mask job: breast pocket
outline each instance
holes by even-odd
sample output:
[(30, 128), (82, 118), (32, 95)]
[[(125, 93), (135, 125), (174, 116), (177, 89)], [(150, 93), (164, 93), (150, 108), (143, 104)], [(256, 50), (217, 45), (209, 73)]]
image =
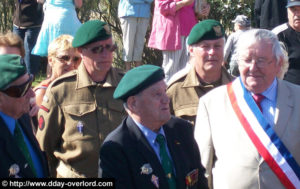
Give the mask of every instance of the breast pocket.
[(119, 125), (124, 117), (125, 113), (125, 111), (123, 107), (123, 105), (121, 101), (117, 101), (113, 100), (115, 101), (109, 101), (108, 104), (108, 116), (110, 121), (114, 124)]
[(97, 119), (96, 111), (96, 107), (94, 103), (83, 103), (81, 104), (77, 104), (67, 105), (63, 107), (63, 109), (65, 116), (65, 130), (63, 136), (63, 137), (66, 141), (83, 140), (88, 140), (98, 138)]

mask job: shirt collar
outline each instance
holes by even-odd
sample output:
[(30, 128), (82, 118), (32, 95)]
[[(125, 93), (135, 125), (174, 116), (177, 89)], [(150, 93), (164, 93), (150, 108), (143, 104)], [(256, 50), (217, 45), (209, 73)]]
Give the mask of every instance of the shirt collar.
[[(215, 87), (215, 86), (211, 84), (205, 85), (203, 85), (200, 81), (198, 77), (194, 67), (192, 66), (185, 79), (182, 85), (182, 87), (194, 87), (198, 86), (203, 87)], [(227, 83), (231, 81), (231, 78), (226, 70), (222, 67), (221, 72), (221, 79), (220, 83)]]
[[(86, 87), (93, 86), (97, 85), (99, 83), (94, 82), (90, 77), (83, 63), (82, 62), (78, 68), (77, 81), (76, 88), (78, 89)], [(111, 68), (109, 72), (107, 73), (106, 80), (102, 85), (102, 87), (116, 87), (118, 83), (117, 79), (115, 78), (118, 78), (117, 75), (118, 74), (117, 71)]]
[(278, 83), (276, 78), (275, 78), (269, 88), (267, 89), (262, 93), (261, 94), (265, 96), (268, 99), (272, 101), (276, 101), (277, 91), (277, 83)]
[(160, 128), (158, 133), (154, 132), (148, 128), (144, 126), (138, 122), (134, 119), (132, 118), (135, 123), (144, 135), (149, 143), (151, 144), (155, 144), (155, 141), (158, 134), (162, 134), (165, 138), (165, 134), (164, 131), (162, 127)]

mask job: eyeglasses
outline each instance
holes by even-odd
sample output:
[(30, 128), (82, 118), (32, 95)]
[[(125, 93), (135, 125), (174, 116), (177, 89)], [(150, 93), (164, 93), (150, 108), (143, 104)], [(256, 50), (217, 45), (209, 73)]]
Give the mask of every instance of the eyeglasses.
[(268, 65), (272, 63), (273, 59), (270, 61), (268, 61), (264, 58), (253, 59), (251, 58), (247, 58), (245, 59), (241, 59), (242, 63), (242, 65), (249, 67), (255, 62), (255, 65), (260, 68), (264, 68)]
[(94, 54), (96, 54), (103, 53), (104, 49), (108, 50), (108, 51), (112, 52), (117, 49), (117, 45), (115, 44), (112, 45), (108, 44), (104, 46), (102, 46), (102, 45), (88, 49), (89, 48), (85, 48), (89, 50)]
[(29, 75), (29, 79), (24, 83), (20, 85), (14, 86), (12, 86), (2, 91), (0, 91), (11, 97), (18, 98), (23, 97), (28, 91), (30, 89), (34, 78), (33, 75)]
[[(69, 55), (65, 55), (56, 57), (54, 57), (63, 62), (68, 62), (71, 58), (71, 56)], [(73, 56), (75, 57), (72, 57), (72, 61), (76, 62), (77, 63), (81, 58), (77, 56)]]

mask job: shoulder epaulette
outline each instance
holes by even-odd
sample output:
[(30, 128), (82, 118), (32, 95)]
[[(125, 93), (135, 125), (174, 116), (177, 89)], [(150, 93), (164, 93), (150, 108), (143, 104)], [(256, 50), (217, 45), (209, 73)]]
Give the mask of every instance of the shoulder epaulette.
[(188, 63), (186, 66), (186, 67), (179, 71), (174, 74), (167, 83), (168, 88), (169, 87), (174, 83), (180, 79), (187, 75), (191, 68), (191, 65)]
[(77, 75), (77, 70), (74, 70), (69, 72), (65, 74), (64, 74), (61, 76), (55, 79), (49, 86), (49, 88), (53, 88), (52, 87), (57, 85), (65, 80), (65, 79), (73, 77)]

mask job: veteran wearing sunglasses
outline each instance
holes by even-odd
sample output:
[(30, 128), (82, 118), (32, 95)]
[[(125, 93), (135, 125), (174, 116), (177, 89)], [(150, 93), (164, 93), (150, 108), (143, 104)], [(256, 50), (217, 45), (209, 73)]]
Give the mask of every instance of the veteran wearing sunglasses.
[(38, 116), (39, 123), (39, 127), (36, 135), (42, 149), (46, 152), (49, 163), (51, 177), (78, 177), (97, 177), (98, 173), (99, 153), (101, 144), (107, 135), (120, 123), (125, 112), (121, 101), (113, 99), (113, 93), (118, 83), (123, 75), (121, 71), (112, 67), (113, 57), (113, 52), (116, 48), (113, 41), (108, 25), (104, 22), (97, 20), (92, 20), (83, 24), (78, 30), (73, 39), (72, 46), (78, 49), (82, 61), (77, 70), (69, 72), (60, 77), (50, 84), (43, 99)]
[(0, 130), (1, 128), (0, 137), (0, 178), (31, 178), (35, 177), (40, 178), (48, 176), (48, 169), (46, 160), (41, 151), (38, 143), (33, 133), (28, 113), (30, 109), (30, 98), (34, 97), (35, 95), (31, 88), (31, 84), (33, 80), (33, 76), (28, 74), (26, 70), (26, 66), (23, 60), (19, 55), (7, 54), (5, 55), (0, 55)]
[(64, 74), (77, 68), (79, 65), (81, 61), (81, 57), (77, 49), (72, 47), (73, 36), (69, 35), (63, 34), (65, 35), (61, 35), (53, 41), (50, 44), (48, 48), (48, 61), (49, 65), (51, 68), (51, 76), (48, 78), (44, 80), (38, 85), (34, 88), (34, 91), (36, 95), (36, 102), (38, 106), (40, 106), (42, 102), (42, 100), (45, 94), (46, 90), (52, 81)]

